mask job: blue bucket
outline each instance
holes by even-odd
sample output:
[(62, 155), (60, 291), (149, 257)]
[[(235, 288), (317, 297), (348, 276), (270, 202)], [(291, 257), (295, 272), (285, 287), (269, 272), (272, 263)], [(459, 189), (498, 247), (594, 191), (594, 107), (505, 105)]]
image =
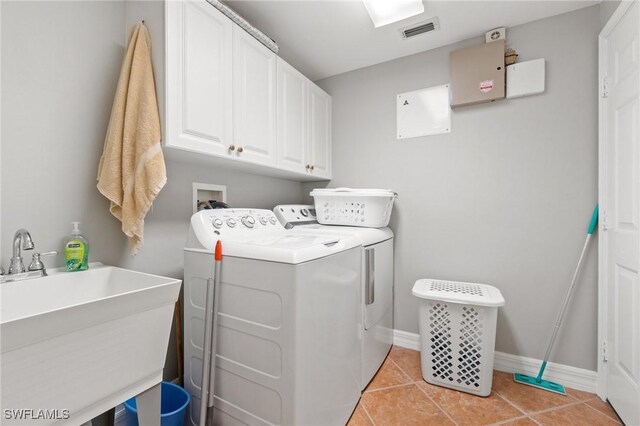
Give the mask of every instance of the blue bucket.
[[(185, 426), (188, 408), (191, 398), (189, 393), (179, 386), (168, 382), (161, 382), (161, 426)], [(139, 426), (137, 415), (136, 399), (134, 397), (124, 402), (126, 417), (126, 422), (127, 426)]]

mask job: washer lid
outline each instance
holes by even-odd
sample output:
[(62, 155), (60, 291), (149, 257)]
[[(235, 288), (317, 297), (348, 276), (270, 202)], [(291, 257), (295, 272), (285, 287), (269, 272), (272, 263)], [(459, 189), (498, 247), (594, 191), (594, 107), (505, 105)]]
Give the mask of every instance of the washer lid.
[(296, 264), (331, 255), (361, 245), (360, 241), (352, 235), (308, 234), (286, 230), (278, 221), (272, 211), (259, 209), (216, 209), (197, 212), (192, 217), (185, 250), (198, 252), (213, 253), (217, 240), (222, 241), (223, 256), (247, 258), (276, 262)]
[[(223, 256), (251, 259), (290, 264), (299, 264), (335, 254), (362, 245), (356, 237), (344, 235), (340, 236), (332, 235), (309, 235), (288, 231), (284, 235), (272, 238), (241, 241), (237, 241), (221, 239), (223, 250)], [(193, 251), (211, 253), (211, 249), (186, 248), (185, 251)]]
[(484, 284), (428, 279), (420, 279), (414, 284), (412, 292), (414, 296), (425, 299), (454, 303), (493, 307), (504, 306), (505, 300), (500, 291), (496, 288), (492, 286)]
[(382, 228), (371, 228), (344, 226), (332, 225), (310, 224), (305, 224), (292, 227), (292, 231), (303, 233), (309, 233), (325, 235), (329, 234), (338, 235), (347, 235), (357, 237), (361, 242), (363, 246), (367, 246), (385, 241), (393, 238), (394, 234), (388, 227)]

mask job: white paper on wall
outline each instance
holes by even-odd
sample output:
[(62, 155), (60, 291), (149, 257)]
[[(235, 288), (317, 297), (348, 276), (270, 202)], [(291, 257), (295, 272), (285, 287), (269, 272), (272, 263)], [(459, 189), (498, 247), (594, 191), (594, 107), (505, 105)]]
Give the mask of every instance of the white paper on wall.
[(445, 84), (409, 92), (397, 95), (397, 138), (402, 139), (439, 134), (450, 133), (451, 129), (451, 111), (449, 99), (449, 84)]

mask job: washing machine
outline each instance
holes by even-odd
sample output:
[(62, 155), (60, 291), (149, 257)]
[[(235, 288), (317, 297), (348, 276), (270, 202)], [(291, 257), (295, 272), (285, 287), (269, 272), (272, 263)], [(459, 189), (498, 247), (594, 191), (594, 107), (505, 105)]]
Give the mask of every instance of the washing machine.
[(274, 208), (276, 216), (286, 229), (307, 234), (312, 233), (319, 235), (349, 235), (357, 237), (361, 241), (362, 274), (359, 321), (359, 342), (361, 357), (361, 368), (360, 377), (361, 389), (365, 388), (383, 363), (392, 345), (393, 337), (393, 293), (394, 289), (393, 266), (393, 232), (388, 228), (371, 228), (330, 225), (322, 225), (317, 222), (315, 208), (309, 205), (281, 205)]
[(223, 253), (219, 294), (217, 341), (215, 346), (214, 425), (345, 425), (360, 398), (360, 356), (358, 343), (359, 299), (362, 272), (360, 241), (350, 235), (310, 234), (286, 230), (270, 210), (248, 209), (218, 209), (201, 211), (193, 215), (185, 249), (184, 300), (184, 383), (192, 398), (190, 421), (192, 425), (198, 425), (202, 376), (206, 283), (214, 274), (214, 245), (220, 239)]

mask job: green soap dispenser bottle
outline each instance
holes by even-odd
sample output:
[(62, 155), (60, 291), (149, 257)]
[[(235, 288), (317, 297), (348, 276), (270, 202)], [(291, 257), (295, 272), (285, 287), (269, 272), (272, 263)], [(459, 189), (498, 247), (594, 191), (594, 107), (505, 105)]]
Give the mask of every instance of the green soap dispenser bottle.
[(88, 269), (88, 264), (89, 244), (86, 238), (81, 235), (80, 228), (80, 222), (72, 222), (73, 229), (69, 238), (65, 243), (64, 252), (66, 270), (70, 272), (75, 271), (83, 271)]

